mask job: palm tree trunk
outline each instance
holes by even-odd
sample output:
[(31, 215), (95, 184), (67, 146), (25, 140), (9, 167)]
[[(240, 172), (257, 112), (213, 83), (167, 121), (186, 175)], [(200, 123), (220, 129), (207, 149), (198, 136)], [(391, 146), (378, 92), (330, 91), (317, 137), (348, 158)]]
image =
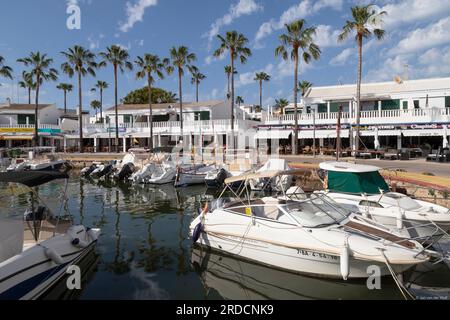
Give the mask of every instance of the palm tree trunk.
[(362, 36), (358, 35), (358, 65), (357, 86), (357, 103), (356, 118), (356, 122), (355, 153), (354, 152), (355, 158), (359, 149), (360, 129), (360, 120), (361, 100), (360, 102), (361, 96), (361, 88), (362, 66)]
[(231, 51), (231, 148), (235, 150), (235, 145), (234, 124), (235, 116), (234, 113), (235, 103), (234, 80), (234, 53), (235, 52)]
[(227, 87), (228, 85), (227, 94), (227, 98), (229, 98), (230, 92), (230, 75), (231, 74), (227, 73)]
[(294, 129), (294, 133), (293, 154), (297, 155), (299, 150), (298, 137), (298, 114), (297, 99), (297, 95), (298, 89), (297, 91), (298, 79), (298, 49), (295, 49), (294, 54), (295, 71), (294, 78), (294, 116), (295, 120)]
[(34, 130), (33, 147), (35, 147), (39, 145), (38, 126), (38, 120), (39, 116), (38, 111), (39, 100), (40, 80), (40, 76), (38, 73), (36, 79), (37, 79), (36, 86), (35, 105), (35, 109)]
[(260, 86), (259, 90), (260, 88), (260, 108), (262, 108), (262, 80), (261, 79), (259, 84)]
[(119, 152), (119, 134), (118, 115), (118, 86), (117, 71), (117, 67), (118, 66), (114, 65), (114, 71), (115, 91), (115, 127), (116, 131), (115, 138), (115, 150), (118, 154)]
[(183, 108), (182, 91), (182, 80), (181, 71), (179, 68), (178, 72), (179, 80), (179, 90), (180, 108), (180, 124), (181, 134), (181, 138), (184, 142), (183, 129)]
[(104, 123), (103, 118), (103, 108), (102, 110), (103, 102), (103, 90), (104, 89), (100, 88), (100, 122), (103, 124)]
[(197, 80), (196, 83), (196, 102), (199, 102), (199, 84)]
[(64, 90), (64, 114), (67, 114), (67, 108), (66, 97), (67, 93), (66, 95), (66, 90)]
[(78, 86), (79, 106), (79, 148), (80, 148), (79, 152), (82, 153), (84, 152), (83, 133), (83, 117), (82, 98), (81, 78), (81, 72), (78, 72)]
[(152, 113), (152, 109), (151, 90), (152, 92), (151, 85), (151, 76), (149, 72), (148, 77), (148, 93), (149, 99), (148, 97), (149, 111), (149, 118), (150, 130), (149, 149), (152, 150), (153, 150), (153, 124)]
[(30, 106), (31, 102), (31, 87), (29, 87), (28, 90), (28, 103)]

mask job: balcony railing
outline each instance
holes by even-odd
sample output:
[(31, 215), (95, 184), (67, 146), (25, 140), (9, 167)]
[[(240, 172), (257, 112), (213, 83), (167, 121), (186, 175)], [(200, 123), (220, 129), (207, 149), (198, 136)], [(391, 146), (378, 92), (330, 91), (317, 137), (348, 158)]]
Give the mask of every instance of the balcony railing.
[[(0, 124), (0, 128), (9, 129), (9, 128), (14, 129), (33, 129), (35, 128), (34, 124)], [(60, 129), (60, 126), (59, 125), (49, 124), (39, 124), (38, 127), (40, 129), (56, 129), (54, 130)]]
[[(446, 122), (450, 122), (450, 108), (430, 108), (428, 109), (409, 109), (405, 110), (401, 109), (393, 110), (377, 110), (363, 111), (360, 113), (361, 123), (374, 124), (398, 123), (419, 122), (437, 122), (441, 121)], [(314, 116), (316, 122), (320, 124), (335, 123), (338, 117), (338, 112), (332, 112), (330, 113), (318, 113), (298, 114), (298, 119), (299, 123), (310, 124), (314, 121)], [(266, 124), (292, 124), (295, 120), (294, 114), (290, 114), (284, 115), (269, 116), (266, 120)], [(344, 123), (349, 123), (354, 122), (357, 113), (342, 112), (341, 117), (341, 121)]]

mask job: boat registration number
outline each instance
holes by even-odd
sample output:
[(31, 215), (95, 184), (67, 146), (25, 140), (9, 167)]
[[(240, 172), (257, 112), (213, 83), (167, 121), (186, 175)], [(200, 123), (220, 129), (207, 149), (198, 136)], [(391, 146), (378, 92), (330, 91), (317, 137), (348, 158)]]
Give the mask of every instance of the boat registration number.
[(333, 255), (326, 254), (318, 252), (310, 251), (301, 249), (297, 249), (297, 253), (300, 255), (305, 256), (312, 257), (329, 260), (338, 260), (338, 257)]

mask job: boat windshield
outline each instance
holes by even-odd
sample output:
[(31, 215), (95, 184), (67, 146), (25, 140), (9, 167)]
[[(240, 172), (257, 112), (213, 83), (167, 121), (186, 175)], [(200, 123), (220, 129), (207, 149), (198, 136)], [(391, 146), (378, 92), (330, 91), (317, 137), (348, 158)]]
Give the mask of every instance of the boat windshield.
[(304, 201), (293, 201), (286, 204), (283, 208), (286, 211), (303, 227), (314, 228), (324, 227), (329, 225), (338, 224), (347, 218), (351, 213), (351, 212), (339, 206), (329, 198), (323, 195), (318, 195), (312, 194), (308, 200)]

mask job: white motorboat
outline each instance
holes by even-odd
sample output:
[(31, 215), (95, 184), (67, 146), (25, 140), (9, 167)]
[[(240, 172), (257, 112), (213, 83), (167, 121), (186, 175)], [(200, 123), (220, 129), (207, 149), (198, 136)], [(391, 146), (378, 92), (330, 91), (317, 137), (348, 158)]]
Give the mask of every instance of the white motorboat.
[(142, 168), (131, 175), (130, 180), (136, 183), (143, 183), (151, 177), (156, 168), (156, 164), (152, 162), (145, 164)]
[(7, 183), (19, 183), (27, 186), (31, 196), (31, 207), (20, 218), (2, 213), (0, 224), (0, 300), (38, 299), (63, 277), (70, 266), (77, 264), (93, 249), (100, 233), (100, 229), (91, 229), (80, 225), (76, 226), (69, 220), (64, 220), (57, 216), (53, 215), (48, 207), (40, 206), (36, 207), (35, 203), (39, 196), (32, 188), (57, 179), (69, 179), (66, 174), (51, 172), (14, 172), (14, 173), (0, 173), (0, 182)]
[(154, 170), (151, 176), (145, 180), (145, 183), (150, 184), (160, 185), (174, 182), (177, 172), (177, 170), (173, 163), (166, 162), (161, 163), (163, 164), (157, 165), (156, 165)]
[(320, 168), (326, 172), (325, 182), (327, 183), (325, 194), (339, 203), (353, 210), (359, 211), (365, 216), (389, 228), (399, 231), (402, 235), (426, 242), (435, 242), (450, 230), (450, 209), (434, 204), (412, 198), (406, 195), (390, 191), (389, 186), (379, 172), (380, 168), (374, 166), (353, 164), (344, 162), (325, 162), (320, 164)]
[(7, 167), (6, 171), (9, 172), (32, 171), (64, 171), (69, 170), (70, 166), (68, 162), (64, 160), (50, 160), (46, 159), (44, 160), (26, 160), (18, 163), (14, 161), (11, 165)]
[(130, 152), (125, 155), (121, 161), (117, 162), (115, 169), (114, 167), (114, 172), (113, 177), (116, 179), (121, 180), (125, 180), (127, 179), (134, 173), (135, 169), (135, 163), (136, 157), (134, 153)]
[(206, 175), (211, 171), (215, 169), (214, 166), (207, 166), (203, 165), (196, 165), (191, 167), (185, 168), (187, 167), (178, 166), (175, 179), (175, 184), (174, 182), (175, 187), (186, 186), (198, 184), (204, 184)]
[(99, 179), (112, 173), (114, 169), (116, 161), (110, 161), (110, 162), (103, 164), (98, 165), (91, 173), (90, 176), (94, 178)]
[[(212, 212), (207, 208), (191, 222), (190, 229), (193, 241), (203, 245), (261, 263), (291, 271), (332, 278), (368, 278), (369, 267), (377, 266), (381, 275), (396, 274), (429, 260), (430, 256), (419, 242), (403, 238), (384, 227), (370, 220), (339, 206), (324, 194), (313, 194), (308, 198), (292, 200), (288, 198), (267, 197), (255, 200), (241, 199), (227, 203), (226, 199), (220, 198), (216, 207), (212, 206)], [(278, 173), (269, 172), (249, 174), (244, 177), (229, 178), (225, 182), (227, 186), (237, 180), (249, 181), (250, 179), (275, 177)]]

